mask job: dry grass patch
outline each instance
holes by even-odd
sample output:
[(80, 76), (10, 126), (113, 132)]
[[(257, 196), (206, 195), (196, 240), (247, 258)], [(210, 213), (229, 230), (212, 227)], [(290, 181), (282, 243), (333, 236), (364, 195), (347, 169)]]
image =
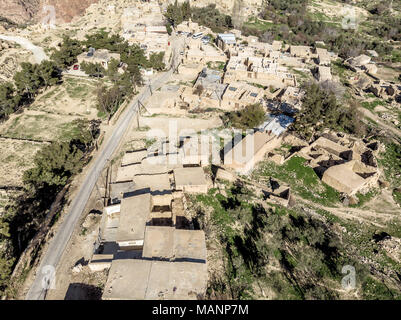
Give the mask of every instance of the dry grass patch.
[(43, 145), (38, 143), (34, 143), (0, 138), (0, 186), (22, 186), (22, 178), (23, 172), (33, 166), (33, 160), (36, 153)]

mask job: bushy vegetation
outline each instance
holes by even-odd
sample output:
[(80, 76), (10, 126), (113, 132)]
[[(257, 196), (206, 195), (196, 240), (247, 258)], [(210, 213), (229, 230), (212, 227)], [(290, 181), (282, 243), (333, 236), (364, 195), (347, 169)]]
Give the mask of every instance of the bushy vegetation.
[(395, 290), (390, 288), (383, 283), (371, 277), (369, 277), (363, 284), (363, 298), (367, 300), (390, 300), (388, 299), (395, 300), (400, 300), (401, 298), (401, 294)]
[(401, 173), (401, 145), (394, 143), (389, 143), (385, 145), (385, 150), (380, 156), (379, 163), (384, 167), (385, 171), (386, 178), (393, 182), (398, 182), (400, 185), (401, 179), (400, 181)]
[[(207, 220), (202, 207), (198, 209), (196, 224), (208, 233), (214, 227), (223, 251), (225, 272), (223, 278), (216, 277), (211, 279), (208, 291), (209, 298), (228, 299), (249, 299), (255, 297), (257, 288), (272, 288), (278, 299), (324, 299), (337, 297), (336, 291), (324, 286), (323, 280), (339, 278), (339, 271), (336, 264), (340, 261), (339, 240), (329, 227), (317, 219), (298, 214), (294, 211), (278, 207), (273, 207), (268, 210), (253, 201), (254, 197), (250, 191), (240, 183), (236, 183), (230, 188), (226, 190), (227, 196), (224, 196), (215, 189), (211, 189), (208, 195), (198, 195), (194, 201), (212, 209), (210, 221)], [(280, 267), (276, 271), (267, 271), (267, 265), (273, 265)]]
[(107, 114), (109, 117), (114, 114), (126, 98), (136, 91), (137, 86), (142, 85), (143, 81), (140, 68), (152, 68), (158, 71), (163, 71), (166, 67), (164, 61), (164, 52), (150, 54), (149, 59), (146, 58), (144, 51), (137, 45), (130, 45), (118, 35), (108, 33), (104, 31), (100, 31), (96, 33), (88, 36), (87, 35), (84, 44), (87, 48), (91, 47), (97, 49), (103, 48), (115, 53), (119, 53), (121, 58), (121, 62), (126, 64), (126, 68), (124, 73), (120, 73), (118, 69), (120, 64), (115, 60), (110, 61), (107, 70), (98, 64), (85, 63), (82, 67), (89, 75), (101, 77), (106, 76), (112, 81), (113, 85), (112, 87), (101, 86), (97, 91), (98, 108), (101, 114)]
[(223, 32), (226, 30), (233, 28), (233, 25), (231, 16), (223, 14), (217, 9), (215, 4), (211, 4), (205, 7), (191, 7), (188, 1), (178, 4), (177, 1), (173, 4), (170, 4), (167, 9), (165, 16), (167, 18), (169, 27), (176, 26), (186, 20), (192, 19), (191, 20), (200, 24), (208, 27), (215, 32)]
[(191, 13), (191, 19), (196, 22), (202, 25), (209, 27), (212, 31), (217, 32), (223, 32), (230, 29), (234, 27), (231, 16), (220, 13), (216, 7), (214, 3), (205, 7), (197, 8), (192, 8)]
[(371, 20), (374, 27), (370, 29), (371, 34), (383, 39), (388, 40), (401, 41), (401, 20), (400, 16), (392, 15), (390, 8), (387, 1), (381, 1), (375, 3), (370, 7), (369, 12), (374, 15)]
[(321, 182), (318, 176), (312, 168), (306, 165), (306, 160), (301, 157), (295, 156), (290, 159), (280, 166), (275, 164), (272, 162), (265, 162), (260, 165), (259, 169), (256, 173), (256, 177), (259, 176), (272, 177), (289, 184), (293, 192), (300, 195), (302, 198), (310, 200), (314, 202), (330, 206), (337, 204), (340, 198), (339, 193), (331, 187)]
[[(24, 172), (23, 179), (24, 186), (21, 194), (12, 200), (10, 205), (6, 208), (7, 213), (0, 218), (0, 294), (5, 290), (14, 264), (29, 242), (39, 229), (44, 218), (50, 206), (55, 200), (57, 195), (88, 160), (87, 156), (93, 147), (93, 141), (99, 133), (98, 121), (77, 120), (72, 123), (68, 136), (60, 137), (60, 141), (45, 147), (35, 155), (34, 167)], [(77, 56), (90, 47), (98, 49), (103, 48), (121, 54), (121, 61), (126, 64), (126, 72), (122, 73), (118, 72), (119, 61), (111, 61), (107, 70), (99, 65), (86, 64), (82, 66), (89, 74), (99, 76), (107, 76), (112, 85), (100, 86), (97, 92), (99, 110), (104, 114), (112, 115), (125, 98), (135, 91), (137, 86), (142, 84), (141, 67), (146, 68), (152, 67), (158, 70), (163, 70), (165, 66), (163, 62), (164, 53), (152, 54), (149, 60), (145, 57), (144, 51), (137, 45), (131, 46), (119, 36), (101, 31), (89, 36), (82, 42), (68, 37), (64, 37), (58, 48), (52, 53), (50, 61), (46, 60), (39, 64), (22, 63), (22, 71), (16, 73), (14, 77), (14, 84), (10, 82), (0, 85), (0, 120), (7, 119), (8, 115), (33, 102), (36, 95), (46, 88), (61, 83), (61, 71), (71, 66), (77, 62)]]
[(263, 41), (270, 42), (273, 40), (283, 40), (288, 43), (295, 44), (314, 45), (316, 41), (323, 40), (329, 50), (336, 52), (343, 58), (360, 54), (365, 50), (375, 50), (381, 55), (389, 55), (393, 50), (392, 46), (382, 41), (383, 37), (380, 34), (384, 35), (384, 39), (392, 39), (400, 34), (396, 35), (399, 25), (396, 20), (389, 19), (385, 21), (380, 22), (381, 27), (376, 31), (369, 32), (369, 34), (377, 34), (378, 39), (369, 38), (351, 29), (344, 29), (339, 25), (324, 21), (326, 19), (317, 19), (307, 11), (309, 0), (294, 1), (292, 0), (274, 0), (268, 2), (261, 14), (262, 18), (274, 22), (270, 24), (264, 24), (262, 28), (255, 28), (254, 25), (244, 24), (242, 30), (245, 35), (251, 34), (258, 36)]
[(385, 145), (385, 151), (380, 154), (378, 161), (383, 168), (386, 179), (394, 186), (393, 192), (393, 197), (395, 201), (401, 204), (401, 145), (392, 142)]
[(313, 83), (304, 85), (306, 93), (303, 99), (302, 109), (297, 115), (292, 127), (300, 137), (307, 139), (310, 139), (315, 132), (319, 132), (326, 128), (347, 132), (362, 136), (366, 133), (366, 129), (361, 119), (362, 117), (357, 109), (358, 105), (353, 100), (349, 106), (344, 105), (337, 100), (335, 93), (322, 87), (319, 84)]
[(15, 83), (7, 82), (0, 85), (0, 121), (7, 119), (8, 115), (14, 112), (25, 105), (30, 104), (38, 93), (48, 87), (59, 83), (61, 79), (60, 71), (54, 62), (45, 60), (40, 64), (22, 63), (21, 66), (22, 70), (16, 73), (13, 79)]
[(80, 68), (88, 75), (92, 77), (103, 77), (106, 72), (105, 68), (99, 63), (90, 63), (85, 61), (81, 63)]
[(77, 62), (77, 56), (82, 53), (84, 49), (82, 43), (78, 40), (73, 39), (67, 36), (63, 37), (63, 41), (59, 44), (57, 49), (53, 51), (51, 56), (51, 60), (55, 62), (57, 66), (61, 69), (65, 69), (71, 66)]
[(33, 167), (25, 171), (23, 177), (24, 188), (22, 193), (14, 199), (6, 209), (6, 214), (0, 218), (0, 241), (1, 245), (0, 254), (0, 294), (6, 289), (12, 269), (14, 264), (29, 242), (39, 229), (51, 205), (59, 193), (75, 174), (79, 172), (87, 160), (87, 154), (92, 149), (94, 140), (99, 133), (98, 123), (94, 121), (90, 122), (85, 119), (74, 120), (75, 134), (68, 140), (53, 143), (44, 147), (35, 155)]
[(166, 67), (163, 61), (165, 52), (160, 52), (158, 53), (151, 53), (149, 57), (149, 61), (148, 66), (158, 71), (163, 71), (165, 68)]
[(262, 124), (265, 119), (265, 112), (263, 108), (260, 104), (253, 104), (248, 106), (238, 111), (234, 111), (226, 113), (223, 117), (223, 120), (226, 124), (228, 126), (240, 129), (251, 129), (255, 128), (261, 124)]
[[(190, 197), (196, 214), (193, 220), (195, 228), (199, 228), (205, 231), (207, 239), (221, 250), (223, 261), (223, 272), (210, 274), (209, 287), (207, 293), (209, 299), (250, 299), (254, 298), (293, 299), (339, 299), (353, 297), (361, 299), (401, 299), (397, 276), (393, 272), (399, 270), (399, 265), (389, 258), (379, 244), (372, 240), (378, 229), (369, 225), (361, 229), (359, 223), (341, 219), (323, 210), (314, 208), (313, 213), (307, 213), (309, 207), (302, 202), (290, 208), (265, 203), (241, 182), (237, 181), (233, 184), (228, 183), (209, 190), (208, 194)], [(346, 294), (340, 285), (343, 277), (342, 267), (347, 265), (354, 266), (356, 273), (356, 289)], [(292, 178), (299, 179), (298, 174)], [(312, 184), (313, 178), (308, 178)], [(341, 232), (342, 227), (347, 231)]]
[(130, 88), (123, 88), (118, 85), (115, 85), (109, 88), (105, 86), (102, 86), (97, 89), (97, 95), (98, 107), (99, 111), (103, 114), (107, 114), (109, 117), (115, 113), (123, 102), (126, 95), (129, 94)]

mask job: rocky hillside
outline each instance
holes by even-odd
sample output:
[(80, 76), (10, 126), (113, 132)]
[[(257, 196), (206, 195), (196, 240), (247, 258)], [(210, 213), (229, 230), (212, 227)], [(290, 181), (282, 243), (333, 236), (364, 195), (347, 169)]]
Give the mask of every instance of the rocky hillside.
[(83, 13), (88, 6), (93, 3), (95, 3), (99, 0), (0, 0), (0, 6), (2, 9), (0, 16), (1, 16), (17, 23), (25, 23), (31, 21), (40, 21), (45, 16), (50, 13), (43, 11), (44, 6), (55, 6), (56, 18), (57, 23), (69, 22), (74, 17)]
[(40, 0), (0, 0), (0, 6), (2, 9), (0, 15), (12, 21), (17, 23), (21, 23), (29, 21), (38, 11), (40, 4)]

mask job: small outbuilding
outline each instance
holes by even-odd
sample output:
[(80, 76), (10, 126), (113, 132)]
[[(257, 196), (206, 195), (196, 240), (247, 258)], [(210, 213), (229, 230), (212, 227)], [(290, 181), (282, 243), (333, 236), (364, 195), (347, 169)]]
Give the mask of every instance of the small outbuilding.
[(142, 249), (144, 240), (145, 227), (150, 217), (151, 203), (151, 195), (149, 189), (145, 189), (142, 194), (138, 194), (128, 197), (123, 198), (121, 202), (119, 227), (118, 225), (116, 240), (121, 250), (129, 250)]
[(208, 187), (204, 172), (201, 167), (186, 167), (174, 169), (175, 187), (176, 190), (181, 191), (188, 193), (207, 193)]

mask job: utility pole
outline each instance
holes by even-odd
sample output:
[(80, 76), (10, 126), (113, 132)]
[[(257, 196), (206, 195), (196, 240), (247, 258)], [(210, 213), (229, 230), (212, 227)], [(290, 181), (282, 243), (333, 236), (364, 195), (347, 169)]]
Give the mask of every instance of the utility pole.
[(139, 130), (140, 126), (139, 121), (140, 114), (139, 110), (140, 112), (140, 102), (138, 99), (138, 105), (137, 109), (138, 107), (137, 118), (136, 116), (137, 120), (137, 127)]
[(99, 189), (98, 184), (96, 181), (95, 185), (98, 197), (101, 199), (103, 198)]
[(109, 180), (109, 178), (111, 165), (110, 162), (108, 168), (107, 166), (106, 176), (105, 185), (104, 202), (104, 207), (107, 206), (108, 198)]

